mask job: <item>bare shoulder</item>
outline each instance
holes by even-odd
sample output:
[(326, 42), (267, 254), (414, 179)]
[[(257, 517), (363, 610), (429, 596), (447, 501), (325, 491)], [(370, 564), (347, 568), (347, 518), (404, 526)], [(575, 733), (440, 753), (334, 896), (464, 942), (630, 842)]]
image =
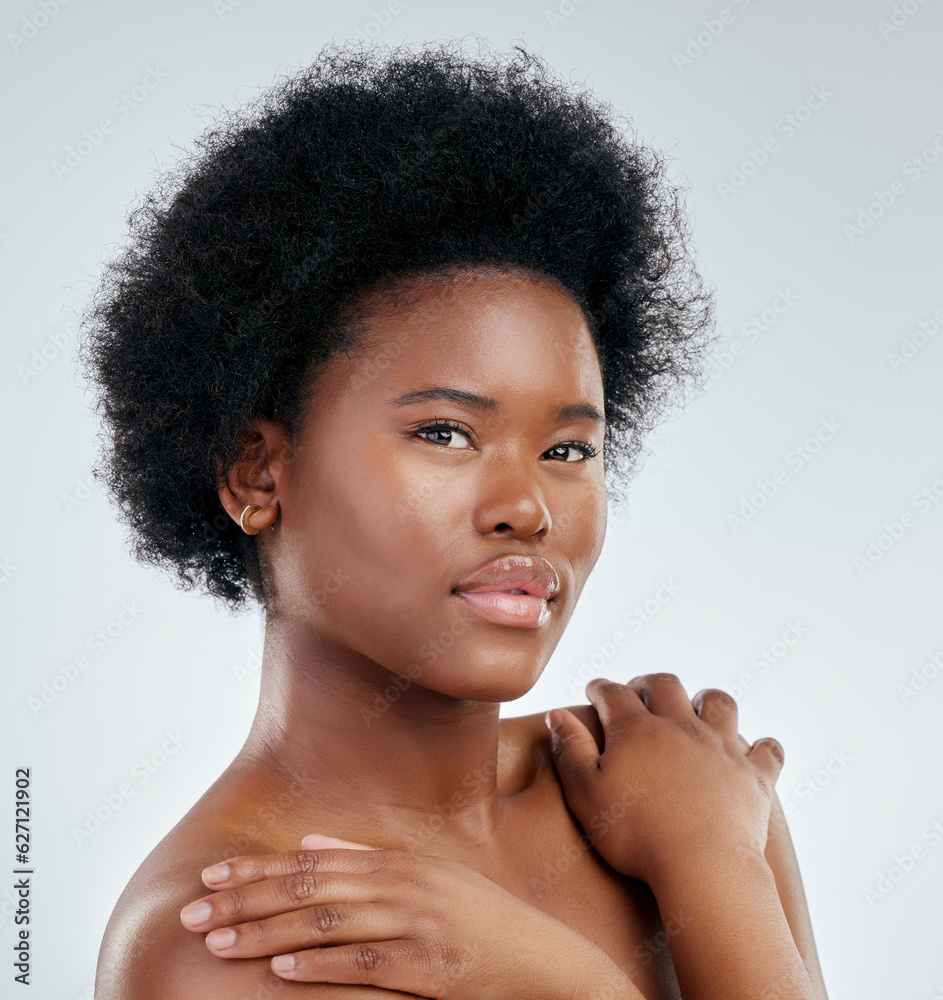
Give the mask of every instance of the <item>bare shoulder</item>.
[[(508, 739), (531, 744), (549, 744), (549, 734), (544, 721), (546, 711), (528, 715), (501, 719), (502, 734)], [(590, 704), (563, 706), (588, 728), (594, 737), (601, 751), (603, 746), (604, 732), (596, 709)]]
[[(228, 960), (211, 955), (204, 943), (204, 935), (185, 930), (178, 916), (182, 906), (209, 893), (200, 878), (201, 870), (225, 852), (227, 838), (199, 841), (187, 823), (180, 824), (154, 849), (125, 888), (108, 923), (99, 955), (95, 991), (96, 1000), (160, 1000), (174, 996), (177, 1000), (226, 998), (232, 1000), (244, 996), (265, 996), (286, 984), (271, 972), (268, 958)], [(271, 846), (254, 842), (244, 853), (271, 853)]]
[(270, 957), (226, 959), (215, 956), (205, 946), (205, 935), (186, 930), (179, 919), (180, 910), (187, 904), (210, 894), (200, 878), (204, 867), (239, 855), (263, 855), (295, 849), (302, 834), (285, 823), (258, 827), (252, 820), (268, 815), (265, 797), (260, 808), (246, 786), (237, 788), (242, 807), (234, 807), (223, 797), (205, 797), (150, 853), (125, 888), (108, 922), (100, 950), (95, 985), (95, 1000), (261, 1000), (289, 996), (304, 1000), (394, 1000), (408, 995), (370, 985), (290, 982), (271, 973)]
[[(498, 788), (504, 794), (512, 794), (535, 784), (555, 788), (559, 795), (559, 781), (552, 757), (549, 732), (544, 721), (546, 711), (528, 715), (499, 719)], [(595, 709), (591, 704), (566, 707), (592, 732), (601, 753), (603, 744), (603, 730)]]

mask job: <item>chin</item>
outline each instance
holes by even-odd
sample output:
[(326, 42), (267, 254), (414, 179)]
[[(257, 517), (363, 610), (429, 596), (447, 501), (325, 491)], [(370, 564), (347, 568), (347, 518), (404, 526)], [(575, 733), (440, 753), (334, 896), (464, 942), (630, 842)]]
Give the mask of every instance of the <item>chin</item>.
[(507, 702), (523, 697), (534, 687), (549, 659), (549, 652), (545, 657), (542, 650), (497, 650), (486, 647), (464, 652), (460, 655), (443, 654), (435, 663), (421, 669), (414, 678), (415, 683), (448, 696), (472, 701)]

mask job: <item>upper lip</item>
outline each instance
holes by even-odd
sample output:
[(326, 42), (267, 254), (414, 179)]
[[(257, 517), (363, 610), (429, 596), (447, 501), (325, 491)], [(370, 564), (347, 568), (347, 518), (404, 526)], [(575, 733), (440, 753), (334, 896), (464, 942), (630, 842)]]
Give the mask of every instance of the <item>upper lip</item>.
[(557, 574), (550, 562), (539, 556), (519, 554), (506, 554), (491, 559), (472, 572), (460, 583), (454, 587), (452, 591), (477, 592), (501, 592), (513, 589), (520, 589), (529, 595), (547, 599), (552, 598), (558, 591), (560, 586)]

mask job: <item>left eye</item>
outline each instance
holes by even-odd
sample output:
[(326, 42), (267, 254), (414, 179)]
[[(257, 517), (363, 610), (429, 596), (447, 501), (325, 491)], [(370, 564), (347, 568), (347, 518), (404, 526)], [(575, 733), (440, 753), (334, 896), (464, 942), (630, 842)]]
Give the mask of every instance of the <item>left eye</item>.
[(557, 445), (550, 449), (545, 454), (557, 460), (568, 462), (583, 460), (590, 456), (586, 453), (585, 446), (570, 443)]

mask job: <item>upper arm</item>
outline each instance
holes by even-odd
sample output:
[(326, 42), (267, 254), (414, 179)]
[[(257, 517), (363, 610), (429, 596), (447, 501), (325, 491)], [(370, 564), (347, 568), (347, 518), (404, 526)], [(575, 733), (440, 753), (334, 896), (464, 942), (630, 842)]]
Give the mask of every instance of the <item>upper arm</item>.
[(778, 796), (774, 788), (765, 857), (774, 875), (776, 885), (788, 924), (816, 994), (817, 1000), (828, 1000), (826, 989), (819, 962), (808, 909), (798, 864), (784, 812)]
[(268, 959), (227, 960), (211, 955), (204, 943), (204, 935), (186, 931), (176, 914), (185, 902), (170, 901), (154, 907), (138, 904), (115, 912), (107, 928), (99, 955), (95, 989), (95, 1000), (164, 1000), (171, 997), (181, 1000), (238, 1000), (243, 997), (270, 996), (282, 985), (290, 987), (271, 972)]

